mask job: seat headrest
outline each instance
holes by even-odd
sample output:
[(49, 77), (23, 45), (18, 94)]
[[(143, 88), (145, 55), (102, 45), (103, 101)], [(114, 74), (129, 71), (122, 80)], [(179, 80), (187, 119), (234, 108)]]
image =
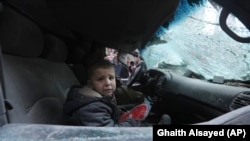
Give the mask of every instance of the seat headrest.
[(44, 47), (45, 49), (43, 54), (42, 57), (50, 60), (60, 62), (64, 62), (66, 60), (68, 55), (68, 51), (66, 43), (64, 41), (57, 37), (52, 34), (47, 33), (49, 34), (44, 34)]
[(33, 22), (22, 15), (18, 13), (12, 9), (6, 6), (5, 6), (1, 14), (0, 27), (0, 41), (2, 49), (3, 52), (6, 53), (14, 55), (29, 57), (36, 57), (40, 56), (43, 50), (44, 45), (44, 41), (42, 32), (38, 25)]

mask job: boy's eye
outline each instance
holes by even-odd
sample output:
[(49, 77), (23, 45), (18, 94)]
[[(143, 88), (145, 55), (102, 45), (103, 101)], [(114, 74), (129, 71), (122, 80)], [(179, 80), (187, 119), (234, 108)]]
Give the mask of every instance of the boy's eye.
[(112, 80), (116, 78), (114, 76), (110, 76), (108, 77), (99, 77), (95, 80), (100, 81), (102, 81), (108, 78), (110, 80)]
[(96, 80), (101, 81), (103, 79), (98, 79)]
[(114, 78), (114, 76), (109, 77), (110, 80), (113, 80)]
[(104, 80), (104, 77), (101, 77), (96, 80), (100, 81)]

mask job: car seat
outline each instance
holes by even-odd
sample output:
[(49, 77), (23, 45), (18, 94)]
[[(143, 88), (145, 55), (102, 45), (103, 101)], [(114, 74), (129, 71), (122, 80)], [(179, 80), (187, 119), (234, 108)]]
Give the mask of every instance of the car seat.
[(72, 71), (65, 62), (67, 55), (67, 48), (65, 43), (58, 37), (49, 32), (45, 33), (40, 26), (33, 21), (9, 7), (5, 5), (1, 14), (0, 27), (0, 42), (2, 50), (3, 75), (4, 85), (3, 97), (8, 105), (4, 105), (8, 108), (6, 113), (2, 110), (1, 115), (5, 114), (5, 118), (1, 116), (0, 121), (1, 124), (8, 123), (24, 123), (59, 124), (63, 124), (62, 112), (62, 108), (67, 92), (72, 85), (78, 85), (79, 82)]

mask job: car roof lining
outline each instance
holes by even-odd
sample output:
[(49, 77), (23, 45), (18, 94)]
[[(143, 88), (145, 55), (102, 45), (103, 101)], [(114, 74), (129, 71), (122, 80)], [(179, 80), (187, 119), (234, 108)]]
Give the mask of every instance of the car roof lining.
[(98, 0), (90, 1), (75, 1), (70, 3), (66, 0), (39, 0), (35, 1), (31, 0), (22, 1), (16, 0), (7, 0), (8, 3), (47, 29), (56, 33), (64, 36), (76, 33), (81, 35), (83, 39), (94, 40), (106, 44), (111, 48), (128, 51), (132, 51), (138, 48), (143, 47), (163, 23), (167, 21), (174, 13), (180, 0), (157, 1), (153, 0), (139, 0), (135, 1), (131, 0), (120, 0), (118, 1), (114, 0), (102, 1)]
[(53, 33), (59, 36), (67, 38), (71, 38), (74, 39), (74, 37), (71, 31), (65, 27), (64, 27), (59, 23), (56, 20), (50, 12), (47, 5), (46, 4), (43, 0), (38, 0), (35, 2), (31, 0), (20, 1), (16, 0), (6, 0), (8, 1), (3, 1), (4, 4), (7, 5), (17, 12), (18, 12), (24, 16), (31, 20), (42, 27), (48, 31)]

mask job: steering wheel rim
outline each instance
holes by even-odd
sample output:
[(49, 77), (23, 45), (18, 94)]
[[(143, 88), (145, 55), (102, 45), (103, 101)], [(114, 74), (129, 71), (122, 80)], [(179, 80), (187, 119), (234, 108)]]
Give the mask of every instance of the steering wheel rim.
[(146, 64), (144, 62), (140, 62), (136, 67), (134, 71), (130, 74), (127, 84), (128, 87), (131, 87), (135, 81), (139, 79), (142, 74), (146, 71)]
[(130, 74), (127, 84), (129, 87), (132, 86), (132, 85), (135, 81), (137, 79), (142, 67), (141, 68), (141, 63), (137, 65), (134, 71)]

